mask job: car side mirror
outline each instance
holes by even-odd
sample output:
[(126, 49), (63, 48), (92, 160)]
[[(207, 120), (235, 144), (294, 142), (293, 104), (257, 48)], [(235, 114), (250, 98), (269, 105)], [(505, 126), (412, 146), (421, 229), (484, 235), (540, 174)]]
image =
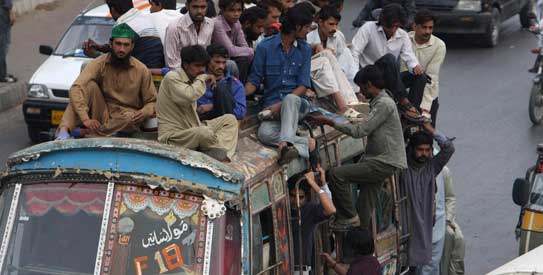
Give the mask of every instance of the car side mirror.
[(39, 48), (39, 53), (45, 55), (52, 55), (54, 51), (54, 49), (50, 46), (44, 45), (40, 45)]
[(529, 184), (525, 179), (517, 178), (515, 180), (513, 185), (512, 196), (514, 203), (521, 207), (527, 204), (529, 199)]

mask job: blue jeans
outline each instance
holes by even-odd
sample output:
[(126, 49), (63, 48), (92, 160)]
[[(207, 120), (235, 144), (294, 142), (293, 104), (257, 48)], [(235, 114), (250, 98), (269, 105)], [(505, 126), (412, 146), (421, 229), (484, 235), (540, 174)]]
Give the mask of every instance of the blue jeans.
[(263, 121), (258, 130), (258, 139), (264, 144), (272, 146), (277, 146), (282, 142), (287, 142), (293, 145), (296, 149), (301, 157), (309, 158), (309, 154), (308, 137), (304, 137), (296, 136), (296, 132), (298, 128), (298, 124), (309, 112), (309, 105), (306, 100), (298, 96), (291, 94), (283, 97), (281, 109), (281, 121)]
[(8, 10), (4, 8), (0, 8), (0, 79), (4, 79), (7, 75), (7, 63), (6, 61), (8, 49), (10, 42), (10, 33), (11, 27), (10, 23)]

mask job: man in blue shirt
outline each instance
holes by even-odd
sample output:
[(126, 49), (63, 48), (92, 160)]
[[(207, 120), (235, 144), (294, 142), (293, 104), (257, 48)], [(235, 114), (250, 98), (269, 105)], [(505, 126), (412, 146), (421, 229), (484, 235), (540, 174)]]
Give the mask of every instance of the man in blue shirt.
[(212, 88), (209, 83), (205, 93), (197, 102), (197, 111), (201, 120), (208, 120), (216, 118), (226, 114), (233, 114), (239, 121), (244, 118), (246, 110), (246, 103), (245, 90), (243, 84), (236, 78), (231, 75), (226, 69), (229, 56), (227, 49), (223, 46), (218, 44), (212, 44), (207, 47), (207, 52), (210, 57), (210, 61), (207, 68), (207, 73), (215, 76), (217, 80), (215, 87)]
[(16, 81), (17, 79), (12, 76), (7, 74), (7, 65), (6, 61), (8, 49), (10, 42), (10, 35), (11, 27), (15, 21), (15, 16), (13, 10), (12, 0), (0, 0), (0, 82), (6, 82), (11, 83)]
[(296, 136), (299, 121), (309, 112), (309, 103), (301, 97), (305, 95), (311, 96), (307, 89), (311, 87), (310, 70), (310, 65), (312, 50), (310, 46), (304, 39), (310, 30), (312, 19), (310, 15), (292, 8), (288, 11), (283, 19), (281, 32), (263, 40), (257, 47), (251, 72), (245, 87), (247, 94), (253, 94), (263, 83), (263, 104), (264, 110), (261, 117), (262, 121), (258, 131), (258, 137), (262, 143), (279, 147), (280, 155), (279, 164), (282, 165), (299, 156), (309, 158), (310, 152), (315, 151), (315, 142), (312, 138)]

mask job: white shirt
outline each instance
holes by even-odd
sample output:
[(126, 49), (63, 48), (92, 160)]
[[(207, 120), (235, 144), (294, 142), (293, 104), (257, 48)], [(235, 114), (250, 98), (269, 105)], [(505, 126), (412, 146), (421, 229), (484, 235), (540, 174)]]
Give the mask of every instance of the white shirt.
[(362, 68), (368, 65), (372, 65), (380, 58), (386, 54), (390, 53), (397, 58), (400, 57), (407, 65), (410, 71), (419, 64), (419, 63), (412, 49), (411, 42), (407, 33), (403, 29), (398, 29), (392, 37), (387, 40), (383, 27), (377, 25), (377, 22), (367, 22), (360, 28), (354, 37), (352, 43), (352, 48), (353, 58), (358, 61), (361, 68)]
[(149, 14), (149, 16), (157, 31), (160, 37), (162, 43), (164, 44), (165, 40), (165, 35), (166, 29), (169, 23), (175, 21), (175, 20), (180, 18), (183, 14), (176, 10), (164, 9), (163, 10)]
[[(412, 43), (412, 47), (416, 57), (420, 63), (419, 64), (424, 68), (425, 72), (431, 79), (432, 84), (426, 84), (420, 108), (427, 111), (430, 111), (433, 100), (439, 96), (439, 74), (441, 66), (444, 61), (446, 53), (446, 45), (442, 40), (432, 35), (429, 41), (423, 44), (417, 44), (415, 40), (415, 32), (410, 32), (409, 36)], [(402, 71), (406, 70), (405, 64), (402, 64)]]
[[(326, 44), (326, 48), (331, 49), (335, 51), (337, 56), (341, 55), (343, 53), (348, 50), (346, 43), (346, 40), (343, 33), (341, 31), (337, 30), (333, 36), (327, 38)], [(319, 44), (323, 44), (320, 38), (319, 32), (318, 28), (308, 33), (306, 38), (307, 42), (312, 46)]]
[[(335, 51), (337, 60), (350, 83), (354, 90), (358, 90), (358, 86), (355, 85), (353, 81), (354, 77), (358, 71), (358, 64), (352, 56), (351, 52), (347, 46), (345, 36), (341, 31), (337, 30), (333, 36), (327, 38), (326, 44), (325, 48), (329, 49), (333, 49)], [(312, 47), (318, 44), (322, 44), (319, 33), (317, 28), (309, 33), (306, 38), (307, 41)]]
[(125, 23), (140, 37), (160, 37), (155, 27), (150, 19), (148, 15), (144, 14), (140, 11), (134, 8), (132, 8), (117, 19), (115, 25), (119, 25), (120, 24)]

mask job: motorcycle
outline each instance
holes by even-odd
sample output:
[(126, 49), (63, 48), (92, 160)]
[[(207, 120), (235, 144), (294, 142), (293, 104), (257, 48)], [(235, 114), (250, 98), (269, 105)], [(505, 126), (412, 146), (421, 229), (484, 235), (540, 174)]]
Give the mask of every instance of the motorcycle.
[[(535, 63), (533, 68), (528, 71), (536, 74), (534, 78), (530, 96), (529, 105), (529, 117), (533, 124), (538, 125), (542, 122), (543, 118), (543, 61), (543, 48), (540, 43), (539, 47), (531, 49), (532, 53), (537, 55)], [(541, 31), (530, 31), (540, 40), (541, 40)]]

